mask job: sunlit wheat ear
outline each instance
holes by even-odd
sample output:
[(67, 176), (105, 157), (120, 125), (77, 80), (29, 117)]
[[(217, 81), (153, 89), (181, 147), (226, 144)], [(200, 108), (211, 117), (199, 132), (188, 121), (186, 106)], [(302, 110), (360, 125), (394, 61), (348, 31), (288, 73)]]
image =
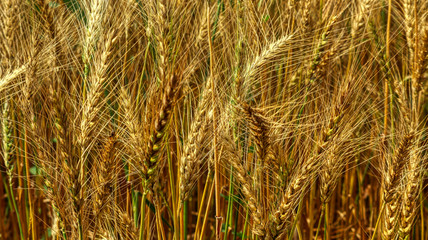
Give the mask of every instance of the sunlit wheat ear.
[(270, 220), (268, 239), (281, 239), (285, 237), (286, 230), (287, 230), (296, 215), (296, 208), (300, 200), (304, 195), (307, 189), (313, 181), (314, 181), (321, 163), (320, 164), (321, 155), (326, 150), (325, 146), (331, 139), (336, 130), (334, 129), (336, 128), (329, 125), (330, 131), (324, 131), (320, 139), (322, 139), (320, 143), (316, 145), (311, 157), (298, 166), (296, 166), (296, 170), (293, 175), (281, 198), (278, 208), (273, 213)]
[(311, 8), (311, 1), (306, 1), (301, 3), (302, 7), (301, 12), (301, 23), (300, 28), (303, 35), (309, 32), (311, 27), (309, 24)]
[(385, 165), (383, 182), (384, 194), (384, 201), (389, 202), (393, 200), (393, 196), (398, 192), (397, 188), (400, 184), (400, 183), (405, 165), (409, 160), (409, 153), (412, 146), (414, 137), (414, 133), (409, 133), (404, 136), (394, 154), (391, 160), (387, 161)]
[(225, 133), (221, 137), (222, 146), (224, 150), (224, 159), (222, 160), (231, 165), (233, 169), (233, 175), (241, 186), (241, 190), (251, 214), (253, 219), (252, 228), (252, 232), (256, 235), (262, 238), (266, 236), (266, 221), (263, 217), (263, 208), (258, 202), (256, 193), (253, 189), (251, 185), (251, 177), (247, 173), (244, 167), (241, 162), (241, 152), (237, 149), (236, 144), (229, 135)]
[(421, 182), (423, 181), (422, 172), (422, 168), (426, 161), (423, 156), (416, 147), (412, 147), (410, 151), (409, 162), (405, 171), (405, 186), (402, 193), (402, 201), (401, 218), (399, 222), (400, 237), (405, 240), (409, 235), (412, 229), (415, 219), (419, 212), (420, 202), (418, 199), (421, 193)]
[(205, 5), (200, 16), (200, 25), (196, 39), (196, 41), (195, 45), (197, 46), (204, 47), (206, 48), (207, 46), (206, 41), (208, 33), (208, 28), (207, 15), (206, 11), (208, 11), (207, 7)]
[(383, 199), (385, 206), (385, 210), (383, 216), (383, 229), (382, 234), (385, 239), (394, 239), (397, 234), (396, 229), (398, 223), (399, 217), (399, 213), (401, 205), (401, 196), (399, 187), (405, 165), (409, 160), (409, 154), (412, 147), (413, 141), (415, 134), (413, 133), (409, 133), (404, 136), (401, 141), (392, 158), (387, 158), (383, 171)]
[[(322, 151), (329, 148), (330, 143), (333, 141), (339, 130), (340, 124), (343, 118), (349, 110), (351, 101), (350, 97), (351, 93), (350, 84), (348, 83), (343, 89), (337, 102), (333, 107), (333, 110), (330, 119), (328, 123), (324, 128), (322, 134), (320, 138), (321, 140), (318, 144), (317, 151), (320, 155)], [(344, 160), (334, 154), (338, 149), (333, 142), (331, 148), (329, 151), (329, 156), (323, 161), (324, 165), (323, 170), (321, 176), (321, 198), (324, 203), (329, 201), (332, 193), (335, 187), (337, 175), (338, 170), (340, 172), (344, 165), (344, 163), (337, 162)]]
[(155, 39), (157, 44), (156, 49), (158, 56), (157, 71), (160, 83), (167, 81), (166, 77), (169, 58), (168, 57), (168, 50), (169, 46), (168, 37), (169, 31), (168, 12), (169, 8), (168, 3), (170, 2), (163, 0), (158, 1), (149, 3), (151, 6), (149, 10), (149, 20), (153, 21), (153, 36)]
[(132, 98), (128, 92), (128, 90), (123, 86), (120, 91), (120, 101), (121, 111), (123, 111), (123, 123), (127, 131), (129, 138), (125, 138), (128, 144), (124, 144), (128, 151), (132, 156), (130, 159), (131, 165), (138, 169), (138, 171), (142, 171), (143, 167), (143, 163), (141, 161), (143, 158), (143, 144), (144, 144), (141, 140), (143, 136), (141, 124), (135, 112), (136, 108)]
[(126, 7), (125, 8), (124, 10), (127, 12), (123, 15), (125, 15), (125, 21), (124, 25), (126, 29), (125, 30), (125, 37), (128, 42), (129, 38), (129, 30), (131, 26), (132, 22), (136, 17), (137, 12), (138, 8), (138, 3), (137, 1), (129, 0), (122, 0), (121, 3), (122, 4)]
[[(89, 202), (87, 201), (87, 191), (86, 187), (89, 174), (86, 170), (92, 163), (88, 164), (91, 159), (91, 144), (96, 137), (95, 130), (99, 127), (98, 123), (99, 121), (98, 117), (103, 106), (103, 102), (104, 86), (107, 82), (109, 78), (108, 74), (108, 70), (111, 60), (112, 50), (117, 38), (115, 29), (111, 28), (104, 31), (99, 40), (97, 50), (93, 56), (93, 66), (90, 72), (85, 72), (83, 94), (83, 98), (79, 115), (79, 131), (76, 135), (74, 145), (75, 143), (76, 160), (73, 164), (69, 178), (71, 182), (70, 188), (74, 206), (77, 217), (77, 221), (80, 234), (85, 234), (88, 227), (85, 223), (86, 214), (85, 209)], [(96, 20), (101, 22), (101, 19)], [(93, 41), (90, 45), (94, 44)], [(99, 7), (98, 5), (93, 7)]]
[(326, 157), (322, 172), (321, 173), (320, 177), (321, 183), (320, 194), (321, 192), (321, 201), (324, 203), (329, 202), (331, 198), (333, 192), (337, 184), (337, 172), (341, 172), (341, 165), (343, 164), (338, 164), (335, 162), (343, 161), (340, 156), (337, 155), (337, 149), (330, 149)]
[[(422, 86), (421, 85), (423, 76), (427, 69), (428, 58), (426, 57), (428, 53), (428, 26), (425, 26), (421, 31), (421, 33), (419, 37), (420, 43), (420, 45), (416, 54), (416, 63), (413, 67), (412, 72), (412, 85), (415, 96), (422, 90)], [(413, 62), (413, 59), (409, 60)]]
[(415, 35), (414, 28), (414, 10), (415, 6), (414, 5), (414, 1), (410, 0), (403, 0), (402, 5), (403, 3), (404, 19), (404, 25), (407, 43), (408, 48), (410, 53), (410, 59), (413, 59), (414, 53), (414, 33)]
[[(338, 128), (338, 124), (341, 120), (346, 110), (349, 106), (349, 104), (346, 100), (347, 96), (349, 93), (349, 86), (347, 86), (339, 98), (339, 102), (337, 106), (335, 106), (334, 111), (330, 120), (319, 138), (319, 142), (316, 146), (311, 157), (298, 166), (291, 179), (282, 197), (277, 210), (273, 214), (270, 221), (269, 237), (273, 239), (280, 239), (284, 237), (285, 231), (290, 225), (294, 217), (296, 216), (295, 211), (300, 199), (304, 196), (305, 192), (312, 181), (314, 181), (321, 163), (320, 162), (321, 156), (328, 147), (327, 145), (332, 141), (333, 137), (337, 134)], [(328, 200), (329, 192), (325, 192), (324, 201)]]
[(383, 238), (387, 240), (391, 240), (395, 239), (397, 235), (397, 231), (396, 226), (397, 226), (397, 222), (399, 219), (400, 203), (398, 199), (399, 198), (391, 200), (389, 203), (386, 203), (384, 213), (384, 222), (382, 234)]
[(132, 218), (125, 212), (121, 210), (118, 210), (119, 214), (118, 215), (119, 220), (118, 222), (120, 223), (119, 226), (120, 229), (117, 231), (121, 234), (119, 235), (125, 237), (123, 238), (132, 239), (137, 239), (137, 229)]
[(108, 1), (98, 0), (90, 1), (91, 5), (87, 7), (89, 8), (87, 28), (86, 29), (84, 42), (82, 58), (85, 65), (85, 74), (88, 74), (89, 63), (93, 56), (97, 41), (100, 35), (101, 28), (104, 16), (108, 3)]
[[(80, 134), (78, 137), (78, 143), (80, 147), (80, 157), (78, 167), (79, 175), (78, 179), (80, 187), (84, 186), (85, 176), (85, 168), (89, 154), (89, 146), (94, 137), (96, 128), (97, 130), (97, 117), (102, 106), (102, 96), (104, 93), (104, 85), (108, 78), (107, 73), (110, 60), (109, 58), (112, 52), (113, 45), (116, 40), (115, 31), (111, 30), (103, 39), (103, 45), (101, 45), (101, 52), (99, 58), (95, 59), (94, 70), (90, 78), (90, 87), (86, 97), (83, 102), (80, 126)], [(80, 201), (82, 201), (83, 196), (80, 188)]]
[(17, 18), (18, 2), (13, 0), (7, 0), (5, 1), (4, 2), (4, 20), (3, 25), (4, 23), (4, 28), (2, 29), (3, 33), (4, 39), (1, 40), (2, 44), (2, 48), (5, 54), (5, 57), (9, 63), (10, 65), (13, 60), (14, 50), (14, 40), (16, 32), (15, 30), (17, 27)]
[(98, 167), (94, 172), (92, 176), (93, 184), (93, 189), (95, 192), (93, 199), (93, 214), (95, 217), (95, 225), (94, 229), (97, 229), (100, 223), (106, 217), (102, 215), (106, 210), (112, 207), (111, 202), (109, 198), (113, 193), (114, 183), (116, 180), (117, 169), (118, 163), (118, 159), (116, 158), (117, 138), (116, 134), (113, 132), (107, 139), (102, 148), (100, 155), (100, 159)]
[(202, 164), (203, 159), (201, 152), (205, 146), (203, 146), (205, 140), (209, 137), (208, 133), (209, 133), (212, 120), (212, 110), (210, 108), (211, 104), (212, 78), (208, 78), (205, 85), (198, 104), (195, 115), (191, 124), (187, 140), (184, 142), (183, 151), (180, 162), (180, 201), (183, 202), (187, 200), (194, 184), (198, 178), (198, 169)]
[(145, 181), (146, 186), (149, 191), (153, 190), (153, 184), (156, 177), (157, 179), (157, 168), (160, 164), (159, 161), (161, 160), (160, 156), (164, 149), (165, 145), (165, 135), (168, 129), (172, 109), (174, 104), (176, 93), (178, 92), (177, 88), (178, 84), (178, 78), (174, 75), (165, 87), (165, 91), (161, 99), (162, 103), (160, 108), (157, 110), (155, 118), (153, 127), (149, 136), (149, 139), (147, 139), (147, 148), (144, 159), (143, 159), (145, 167), (143, 170), (143, 177)]
[(373, 6), (375, 2), (374, 0), (361, 0), (356, 4), (356, 8), (357, 8), (352, 19), (351, 34), (352, 38), (356, 38), (359, 34), (360, 35), (365, 25), (365, 18), (367, 18), (370, 14), (371, 9)]
[[(7, 92), (8, 89), (10, 89), (9, 85), (13, 85), (14, 81), (15, 80), (22, 74), (27, 70), (27, 65), (23, 65), (19, 67), (12, 70), (7, 71), (0, 79), (0, 94), (4, 92)], [(0, 96), (0, 100), (4, 97)]]
[(13, 181), (13, 174), (15, 162), (12, 156), (13, 151), (12, 126), (12, 118), (11, 120), (12, 115), (10, 111), (10, 104), (8, 99), (2, 105), (2, 115), (1, 122), (2, 138), (1, 136), (2, 142), (2, 156), (6, 170), (8, 178), (9, 185), (12, 185)]
[[(277, 162), (274, 156), (272, 145), (271, 132), (270, 132), (272, 128), (271, 123), (267, 116), (265, 112), (260, 109), (257, 109), (244, 102), (240, 101), (238, 104), (239, 111), (242, 115), (248, 125), (256, 146), (256, 152), (258, 160), (261, 164), (257, 164), (255, 177), (257, 182), (261, 180), (259, 179), (261, 172), (265, 166), (269, 166), (273, 175), (274, 175), (276, 179), (280, 179), (279, 171), (279, 167)], [(256, 185), (260, 185), (256, 183)]]
[(319, 159), (318, 155), (315, 155), (309, 159), (302, 164), (292, 177), (284, 193), (281, 198), (279, 205), (276, 211), (274, 211), (271, 217), (269, 228), (268, 239), (282, 239), (285, 235), (286, 230), (290, 225), (296, 215), (295, 211), (298, 204), (301, 198), (304, 195), (307, 188), (314, 179), (315, 172), (318, 168), (319, 164)]
[(237, 78), (235, 93), (236, 97), (242, 98), (246, 97), (243, 95), (244, 87), (248, 84), (253, 84), (253, 81), (255, 81), (258, 74), (273, 61), (279, 57), (286, 54), (290, 48), (291, 40), (293, 35), (286, 35), (268, 45), (260, 54), (261, 55), (256, 56), (252, 62), (248, 63), (241, 78)]
[(312, 83), (317, 80), (320, 74), (319, 73), (325, 71), (321, 68), (325, 67), (325, 66), (329, 59), (331, 59), (335, 52), (334, 48), (332, 51), (326, 52), (325, 49), (327, 45), (330, 36), (332, 32), (332, 29), (337, 20), (337, 16), (333, 16), (327, 23), (321, 35), (321, 38), (318, 43), (315, 49), (314, 56), (310, 65), (310, 67), (308, 71), (308, 80)]
[(113, 46), (116, 40), (116, 35), (115, 31), (110, 31), (107, 35), (105, 39), (103, 39), (102, 52), (96, 62), (94, 66), (94, 71), (90, 79), (91, 84), (85, 100), (83, 104), (82, 117), (80, 126), (81, 134), (79, 138), (79, 142), (82, 149), (82, 153), (85, 152), (89, 142), (90, 142), (93, 134), (96, 127), (96, 117), (99, 112), (100, 108), (100, 103), (102, 99), (103, 91), (103, 87), (108, 78), (107, 73), (109, 64), (111, 60), (110, 58), (112, 51)]

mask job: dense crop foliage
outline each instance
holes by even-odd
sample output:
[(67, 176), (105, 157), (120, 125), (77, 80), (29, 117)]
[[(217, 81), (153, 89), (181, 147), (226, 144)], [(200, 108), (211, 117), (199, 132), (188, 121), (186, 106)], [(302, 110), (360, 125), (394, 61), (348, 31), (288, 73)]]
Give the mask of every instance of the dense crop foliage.
[(111, 0), (0, 0), (0, 7), (0, 239), (61, 239), (65, 240), (110, 239), (225, 239), (356, 239), (428, 239), (427, 163), (428, 19), (428, 0)]

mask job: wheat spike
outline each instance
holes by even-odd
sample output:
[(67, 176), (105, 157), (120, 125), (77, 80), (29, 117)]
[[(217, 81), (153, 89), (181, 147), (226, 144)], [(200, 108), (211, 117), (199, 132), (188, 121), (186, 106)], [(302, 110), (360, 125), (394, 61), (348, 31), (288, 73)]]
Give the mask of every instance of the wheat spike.
[(406, 35), (407, 43), (409, 49), (410, 55), (410, 59), (413, 59), (414, 49), (414, 27), (413, 23), (414, 17), (414, 8), (415, 6), (413, 5), (411, 0), (403, 0), (404, 20), (405, 31)]
[(405, 172), (406, 178), (406, 184), (402, 193), (402, 199), (403, 205), (401, 209), (401, 218), (399, 223), (400, 237), (405, 240), (409, 235), (412, 229), (414, 221), (418, 213), (418, 208), (420, 207), (418, 202), (418, 198), (420, 194), (421, 174), (421, 167), (425, 163), (422, 156), (415, 147), (411, 147), (409, 154), (409, 163), (407, 168)]
[(11, 117), (9, 100), (7, 100), (3, 103), (2, 112), (1, 124), (2, 128), (2, 155), (8, 178), (9, 183), (11, 186), (13, 179), (13, 172), (15, 163), (14, 163), (12, 155), (13, 151), (12, 128), (12, 121)]
[(95, 217), (95, 232), (101, 224), (103, 217), (104, 219), (103, 213), (107, 211), (107, 209), (111, 208), (111, 199), (109, 199), (110, 195), (113, 193), (114, 183), (116, 179), (117, 164), (116, 151), (117, 145), (116, 134), (113, 132), (107, 139), (101, 151), (99, 164), (98, 166), (99, 168), (93, 176), (93, 188), (95, 192), (93, 200), (93, 214)]
[(18, 1), (12, 0), (5, 0), (4, 5), (5, 9), (4, 10), (5, 15), (4, 16), (4, 21), (3, 36), (6, 38), (1, 40), (3, 40), (2, 48), (4, 49), (5, 53), (5, 57), (9, 63), (9, 65), (12, 61), (13, 56), (14, 52), (14, 43), (17, 25), (17, 15), (18, 5), (19, 5)]
[(266, 222), (263, 217), (263, 210), (262, 206), (258, 203), (256, 194), (251, 185), (249, 180), (251, 179), (246, 172), (245, 169), (240, 162), (240, 157), (239, 150), (236, 149), (235, 144), (231, 138), (231, 137), (227, 135), (223, 135), (222, 141), (223, 143), (223, 148), (225, 149), (224, 158), (233, 168), (235, 178), (241, 185), (241, 190), (247, 202), (247, 206), (252, 214), (253, 220), (253, 233), (261, 238), (266, 237)]
[(164, 149), (165, 141), (164, 137), (167, 130), (175, 97), (177, 91), (176, 86), (177, 88), (178, 81), (177, 77), (174, 75), (166, 86), (164, 94), (162, 98), (162, 104), (160, 108), (157, 113), (154, 123), (154, 125), (148, 140), (147, 143), (148, 144), (144, 159), (145, 168), (143, 171), (143, 176), (147, 190), (152, 190), (154, 181), (157, 176), (156, 172), (159, 165), (160, 165), (159, 160), (160, 155)]
[(374, 3), (374, 1), (372, 0), (361, 0), (357, 6), (357, 12), (355, 16), (354, 15), (352, 21), (351, 34), (352, 38), (355, 38), (360, 33), (364, 26), (364, 17), (368, 16)]
[(293, 176), (282, 197), (279, 206), (277, 210), (273, 212), (272, 220), (270, 228), (270, 232), (268, 234), (268, 239), (281, 239), (284, 237), (285, 231), (289, 226), (292, 220), (295, 215), (295, 209), (299, 202), (299, 200), (305, 192), (307, 188), (313, 180), (316, 169), (318, 169), (319, 161), (319, 156), (314, 156), (307, 160)]
[(384, 198), (385, 210), (383, 218), (384, 222), (383, 229), (382, 233), (385, 239), (395, 239), (396, 234), (396, 229), (399, 218), (400, 206), (401, 208), (400, 202), (401, 198), (398, 187), (400, 184), (401, 179), (403, 170), (406, 163), (409, 159), (409, 154), (413, 143), (414, 133), (409, 133), (404, 136), (394, 154), (391, 160), (386, 162), (386, 168), (384, 171), (385, 173), (383, 181), (383, 189)]
[(386, 162), (385, 176), (383, 180), (384, 196), (384, 201), (388, 203), (393, 200), (393, 198), (397, 191), (397, 187), (400, 185), (399, 183), (401, 179), (403, 170), (405, 165), (408, 160), (411, 147), (413, 143), (414, 133), (409, 133), (404, 136), (399, 145), (393, 156), (392, 160)]
[[(104, 16), (108, 3), (108, 1), (99, 0), (90, 1), (91, 5), (88, 7), (90, 10), (89, 14), (88, 22), (85, 34), (84, 46), (82, 55), (84, 64), (86, 65), (85, 68), (89, 68), (89, 63), (93, 56), (95, 46), (98, 39), (99, 38)], [(85, 69), (86, 73), (89, 70)]]
[(207, 78), (205, 86), (201, 98), (198, 104), (197, 112), (191, 125), (188, 137), (183, 147), (183, 154), (180, 161), (180, 172), (181, 176), (180, 183), (180, 201), (184, 202), (189, 196), (191, 189), (198, 177), (197, 170), (203, 160), (200, 155), (203, 142), (208, 136), (209, 129), (212, 119), (212, 114), (209, 108), (210, 104), (212, 83), (213, 79)]

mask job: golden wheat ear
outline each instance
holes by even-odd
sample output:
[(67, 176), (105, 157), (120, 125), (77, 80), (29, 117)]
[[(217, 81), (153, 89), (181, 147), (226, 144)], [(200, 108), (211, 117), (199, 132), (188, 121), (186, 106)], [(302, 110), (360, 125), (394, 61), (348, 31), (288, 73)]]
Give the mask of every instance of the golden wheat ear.
[(12, 185), (13, 181), (13, 173), (15, 165), (14, 157), (12, 157), (13, 151), (13, 147), (12, 130), (13, 132), (12, 123), (12, 119), (10, 108), (10, 100), (6, 100), (2, 105), (1, 131), (2, 147), (2, 156), (6, 170), (8, 178), (9, 185)]
[(165, 135), (168, 129), (172, 109), (176, 100), (176, 94), (178, 91), (177, 87), (179, 83), (178, 77), (174, 75), (165, 87), (165, 91), (161, 100), (162, 102), (161, 106), (158, 110), (154, 122), (153, 128), (149, 137), (147, 140), (147, 150), (145, 154), (144, 161), (145, 168), (143, 171), (143, 176), (147, 190), (152, 191), (157, 174), (158, 166), (163, 163), (159, 163), (161, 160), (160, 156), (164, 150), (165, 144)]
[(94, 218), (94, 223), (93, 229), (95, 236), (98, 231), (97, 231), (105, 220), (112, 216), (110, 212), (114, 205), (113, 197), (114, 191), (114, 186), (117, 180), (117, 172), (119, 165), (117, 154), (117, 149), (118, 145), (116, 133), (112, 132), (110, 136), (105, 141), (100, 151), (98, 165), (97, 163), (97, 168), (93, 168), (93, 172), (91, 176), (93, 196), (92, 197), (93, 205), (92, 210)]
[(370, 0), (361, 0), (356, 5), (356, 10), (352, 18), (351, 29), (351, 35), (353, 39), (354, 39), (361, 34), (364, 29), (365, 25), (365, 17), (366, 19), (370, 15), (370, 11), (372, 11), (371, 7), (372, 8), (375, 2), (376, 1)]
[(294, 216), (296, 216), (295, 210), (301, 198), (304, 194), (311, 182), (313, 182), (316, 174), (316, 171), (319, 167), (319, 155), (315, 155), (303, 163), (299, 170), (295, 172), (286, 189), (284, 194), (282, 196), (277, 210), (273, 212), (272, 219), (269, 223), (270, 226), (268, 234), (270, 238), (275, 239), (280, 239), (285, 237), (286, 231), (292, 222)]
[(406, 163), (409, 161), (410, 151), (412, 147), (415, 133), (408, 133), (402, 137), (402, 139), (399, 145), (395, 151), (392, 157), (387, 156), (387, 160), (385, 164), (384, 174), (383, 181), (383, 195), (384, 207), (385, 211), (383, 216), (384, 222), (382, 234), (385, 239), (394, 239), (397, 235), (397, 231), (396, 233), (400, 213), (401, 203), (401, 192), (400, 188), (401, 184), (402, 176)]
[(414, 143), (409, 152), (409, 160), (406, 168), (403, 174), (404, 176), (405, 185), (401, 192), (402, 198), (401, 218), (399, 222), (399, 230), (401, 239), (406, 239), (410, 234), (416, 218), (419, 212), (418, 210), (420, 206), (419, 205), (418, 198), (422, 192), (422, 185), (421, 185), (425, 178), (423, 175), (423, 169), (426, 164), (426, 157), (421, 151), (419, 147), (421, 144), (420, 135), (416, 134)]
[(204, 142), (209, 135), (210, 127), (212, 120), (212, 114), (209, 108), (212, 103), (210, 104), (212, 87), (211, 85), (213, 80), (211, 77), (206, 80), (205, 86), (201, 95), (196, 112), (190, 127), (187, 139), (184, 143), (182, 156), (180, 162), (180, 205), (187, 200), (194, 185), (198, 178), (198, 168), (202, 165), (204, 158), (203, 156)]
[(257, 195), (254, 189), (251, 185), (251, 181), (252, 177), (249, 175), (241, 162), (242, 155), (242, 151), (239, 150), (229, 133), (226, 129), (222, 129), (222, 133), (220, 136), (219, 140), (221, 147), (219, 147), (223, 149), (222, 157), (221, 161), (228, 165), (232, 166), (233, 175), (236, 179), (240, 185), (241, 190), (243, 195), (251, 214), (253, 220), (252, 227), (252, 232), (257, 236), (261, 238), (265, 237), (267, 232), (266, 227), (266, 220), (263, 214), (264, 210), (258, 199)]

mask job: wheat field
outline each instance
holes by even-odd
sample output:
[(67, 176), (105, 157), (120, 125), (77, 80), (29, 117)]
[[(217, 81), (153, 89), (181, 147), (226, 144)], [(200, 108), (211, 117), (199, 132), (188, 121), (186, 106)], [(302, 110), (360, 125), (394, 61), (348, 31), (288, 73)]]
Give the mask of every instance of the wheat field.
[(338, 239), (369, 240), (428, 240), (428, 168), (427, 163), (428, 69), (428, 0), (44, 0), (0, 0), (0, 141), (0, 239), (23, 240), (108, 240), (112, 239), (231, 240), (249, 239), (326, 240)]

